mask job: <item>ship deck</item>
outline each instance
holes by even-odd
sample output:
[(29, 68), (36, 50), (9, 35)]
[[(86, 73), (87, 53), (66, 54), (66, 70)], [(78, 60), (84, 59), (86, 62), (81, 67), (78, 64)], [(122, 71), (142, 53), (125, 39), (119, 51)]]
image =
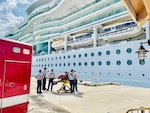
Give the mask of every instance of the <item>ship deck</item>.
[(54, 85), (53, 90), (52, 92), (48, 91), (43, 91), (43, 93), (41, 94), (37, 94), (36, 91), (36, 79), (32, 76), (31, 81), (30, 100), (29, 109), (29, 113), (80, 113), (126, 113), (127, 110), (132, 108), (149, 107), (150, 107), (150, 103), (149, 105), (150, 99), (150, 89), (148, 88), (135, 87), (127, 86), (119, 84), (105, 84), (101, 83), (101, 85), (96, 86), (92, 85), (92, 86), (83, 85), (83, 84), (78, 85), (78, 89), (79, 91), (72, 94), (70, 93), (66, 93), (62, 92), (57, 94), (57, 90), (61, 87), (62, 83), (58, 83), (57, 85)]

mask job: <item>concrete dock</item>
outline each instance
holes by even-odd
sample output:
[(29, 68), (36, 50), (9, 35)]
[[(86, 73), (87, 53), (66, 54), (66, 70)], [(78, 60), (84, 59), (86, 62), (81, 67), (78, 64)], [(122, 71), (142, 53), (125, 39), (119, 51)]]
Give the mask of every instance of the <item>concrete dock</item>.
[(62, 83), (59, 83), (53, 87), (53, 91), (45, 91), (44, 90), (42, 94), (37, 94), (36, 91), (36, 79), (32, 76), (31, 81), (30, 100), (29, 109), (29, 113), (126, 113), (127, 110), (132, 108), (149, 107), (150, 107), (150, 89), (148, 88), (144, 88), (127, 86), (119, 84), (106, 84), (98, 86), (96, 86), (78, 85), (78, 89), (79, 91), (72, 94), (70, 93), (66, 93), (62, 92), (57, 94), (57, 90), (61, 87)]

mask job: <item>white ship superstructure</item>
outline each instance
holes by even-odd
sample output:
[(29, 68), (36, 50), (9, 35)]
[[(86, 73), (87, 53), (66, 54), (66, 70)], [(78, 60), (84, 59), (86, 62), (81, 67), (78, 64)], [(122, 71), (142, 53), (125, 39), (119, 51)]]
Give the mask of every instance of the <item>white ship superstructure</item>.
[[(9, 34), (5, 36), (13, 39), (28, 43), (33, 44), (34, 48), (34, 53), (32, 65), (32, 74), (33, 76), (37, 73), (39, 69), (43, 69), (45, 66), (49, 69), (54, 69), (55, 73), (59, 75), (65, 71), (69, 71), (74, 68), (80, 76), (80, 80), (94, 82), (118, 82), (123, 84), (141, 86), (146, 87), (150, 87), (150, 74), (149, 69), (150, 59), (150, 55), (148, 52), (146, 60), (139, 61), (136, 52), (139, 48), (141, 42), (147, 41), (150, 36), (150, 24), (148, 21), (143, 27), (138, 27), (133, 21), (120, 0), (88, 0), (84, 1), (80, 0), (38, 0), (30, 6), (27, 10), (28, 17), (24, 24), (21, 25), (15, 33)], [(144, 47), (149, 48), (147, 44), (145, 44)]]

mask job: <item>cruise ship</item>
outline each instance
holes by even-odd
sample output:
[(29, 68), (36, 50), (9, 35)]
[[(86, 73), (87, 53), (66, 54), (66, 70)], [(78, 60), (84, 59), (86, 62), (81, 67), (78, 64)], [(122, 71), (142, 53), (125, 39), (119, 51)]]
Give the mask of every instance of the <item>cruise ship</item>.
[(150, 23), (148, 22), (140, 27), (134, 22), (126, 9), (123, 4), (121, 0), (55, 0), (37, 0), (26, 10), (27, 16), (26, 20), (18, 27), (17, 31), (12, 32), (7, 34), (6, 37), (11, 39), (16, 40), (23, 42), (32, 44), (34, 50), (33, 54), (32, 67), (32, 76), (36, 75), (39, 69), (43, 69), (46, 66), (48, 70), (53, 69), (57, 76), (61, 74), (72, 69), (76, 70), (77, 73), (80, 77), (80, 81), (86, 81), (99, 83), (102, 82), (116, 82), (121, 84), (134, 86), (141, 87), (150, 87), (150, 73), (149, 69), (150, 59), (150, 54), (147, 50), (146, 59), (144, 60), (139, 60), (137, 52), (140, 46), (140, 45), (146, 49), (150, 48), (147, 43), (146, 43), (150, 36)]

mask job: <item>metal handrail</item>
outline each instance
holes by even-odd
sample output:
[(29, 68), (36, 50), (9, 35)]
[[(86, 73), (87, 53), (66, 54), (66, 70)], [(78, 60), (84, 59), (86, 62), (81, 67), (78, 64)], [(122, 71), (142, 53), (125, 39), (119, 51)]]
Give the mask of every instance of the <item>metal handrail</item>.
[(127, 110), (126, 113), (150, 113), (150, 108), (139, 107), (141, 108), (136, 108)]

